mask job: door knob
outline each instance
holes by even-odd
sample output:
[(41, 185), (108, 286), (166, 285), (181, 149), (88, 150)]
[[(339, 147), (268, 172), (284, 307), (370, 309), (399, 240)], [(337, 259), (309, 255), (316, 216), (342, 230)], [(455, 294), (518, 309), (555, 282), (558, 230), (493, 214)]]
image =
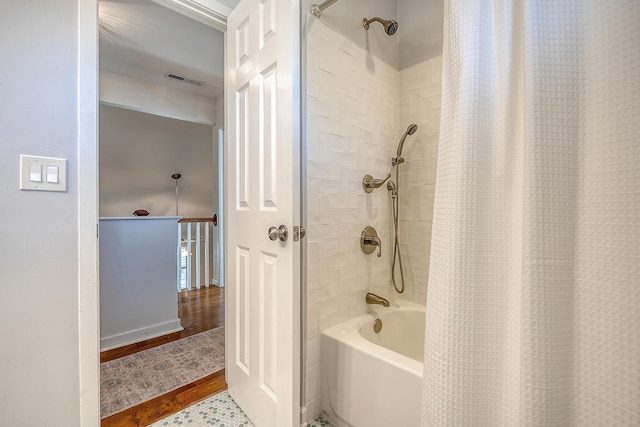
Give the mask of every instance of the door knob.
[(269, 228), (268, 233), (270, 240), (274, 241), (279, 239), (281, 241), (286, 241), (288, 237), (288, 230), (286, 226), (284, 225), (280, 225), (279, 229), (273, 226)]

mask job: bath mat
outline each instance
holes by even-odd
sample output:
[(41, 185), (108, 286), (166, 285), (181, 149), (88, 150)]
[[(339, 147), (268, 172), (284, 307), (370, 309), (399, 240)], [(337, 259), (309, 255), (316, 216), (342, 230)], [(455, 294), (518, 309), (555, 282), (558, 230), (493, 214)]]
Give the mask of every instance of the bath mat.
[[(231, 397), (227, 391), (223, 391), (168, 417), (154, 423), (149, 427), (162, 427), (178, 425), (190, 425), (196, 427), (200, 426), (249, 427), (254, 426)], [(319, 417), (307, 425), (310, 427), (328, 427), (333, 426), (327, 421)]]
[(207, 331), (153, 348), (101, 364), (100, 388), (101, 398), (101, 419), (144, 402), (219, 371), (224, 368), (224, 326)]

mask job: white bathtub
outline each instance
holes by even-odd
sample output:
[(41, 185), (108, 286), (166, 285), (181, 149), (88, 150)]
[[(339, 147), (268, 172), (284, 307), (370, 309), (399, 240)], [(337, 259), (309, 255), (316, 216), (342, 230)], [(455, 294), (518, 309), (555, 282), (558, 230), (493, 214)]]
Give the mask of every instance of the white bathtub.
[[(375, 307), (374, 311), (325, 330), (321, 335), (321, 380), (322, 406), (325, 417), (338, 427), (411, 427), (420, 425), (425, 313), (423, 306), (402, 302), (400, 307)], [(382, 330), (377, 335), (372, 328), (376, 318), (382, 319)]]

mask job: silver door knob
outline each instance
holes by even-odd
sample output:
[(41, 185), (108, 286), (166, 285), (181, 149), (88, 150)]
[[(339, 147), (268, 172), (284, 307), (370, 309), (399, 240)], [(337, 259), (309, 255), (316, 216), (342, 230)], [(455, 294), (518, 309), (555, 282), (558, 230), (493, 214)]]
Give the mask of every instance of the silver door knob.
[(269, 228), (268, 233), (270, 240), (274, 241), (279, 239), (281, 241), (286, 241), (288, 237), (288, 230), (286, 226), (284, 225), (280, 225), (279, 229), (273, 226)]

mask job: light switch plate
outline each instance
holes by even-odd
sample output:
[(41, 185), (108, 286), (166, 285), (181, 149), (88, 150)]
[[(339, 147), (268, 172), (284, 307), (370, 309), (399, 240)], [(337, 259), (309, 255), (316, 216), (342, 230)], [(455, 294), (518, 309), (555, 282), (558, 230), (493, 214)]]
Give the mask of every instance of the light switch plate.
[[(20, 155), (20, 190), (41, 191), (67, 192), (67, 172), (66, 170), (67, 160), (65, 159), (25, 155)], [(40, 165), (42, 173), (42, 182), (34, 182), (30, 180), (31, 165)], [(54, 166), (58, 168), (58, 183), (47, 182), (47, 166)]]

